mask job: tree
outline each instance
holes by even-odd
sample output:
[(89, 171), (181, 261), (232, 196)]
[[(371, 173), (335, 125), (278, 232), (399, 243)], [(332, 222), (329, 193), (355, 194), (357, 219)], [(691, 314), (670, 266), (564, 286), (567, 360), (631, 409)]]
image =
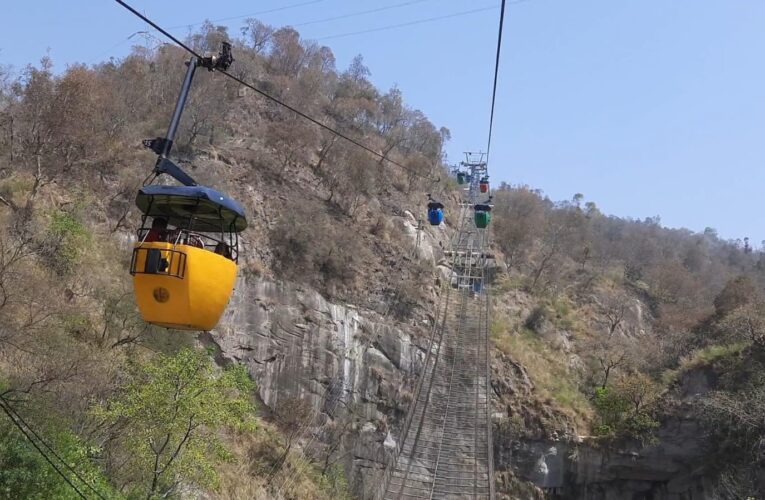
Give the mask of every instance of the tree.
[(107, 445), (119, 444), (119, 449), (113, 449), (112, 475), (122, 479), (123, 484), (136, 493), (143, 492), (147, 498), (163, 497), (173, 492), (181, 481), (214, 488), (219, 480), (213, 465), (231, 457), (218, 436), (218, 430), (222, 427), (245, 429), (254, 427), (254, 407), (249, 393), (254, 387), (243, 366), (237, 365), (218, 373), (206, 352), (185, 349), (173, 356), (161, 355), (151, 362), (140, 366), (132, 376), (122, 392), (109, 400), (95, 405), (92, 410), (94, 415), (111, 430), (106, 441)]
[(660, 391), (660, 386), (649, 377), (641, 373), (632, 373), (621, 375), (612, 386), (597, 388), (595, 399), (595, 407), (601, 422), (596, 430), (599, 434), (644, 439), (650, 436), (651, 432), (660, 425), (653, 416), (654, 408), (659, 399)]
[(371, 75), (371, 72), (367, 66), (363, 62), (363, 57), (361, 54), (357, 54), (352, 60), (350, 65), (345, 74), (353, 80), (353, 81), (358, 82), (366, 81), (366, 78)]
[(252, 18), (248, 18), (245, 22), (245, 27), (241, 28), (242, 34), (249, 43), (249, 47), (257, 54), (263, 53), (274, 34), (275, 29), (271, 26), (267, 25), (256, 19)]
[(718, 325), (724, 332), (734, 340), (751, 342), (757, 349), (765, 349), (765, 302), (760, 301), (746, 304), (730, 312)]
[(306, 50), (302, 43), (301, 45), (299, 33), (291, 27), (285, 27), (275, 31), (270, 37), (271, 51), (268, 59), (270, 71), (277, 75), (293, 78), (297, 77), (306, 60)]
[(632, 360), (630, 354), (635, 346), (635, 342), (630, 339), (617, 334), (617, 335), (598, 336), (585, 343), (585, 351), (590, 353), (597, 366), (596, 370), (602, 375), (601, 388), (606, 388), (609, 382), (609, 378), (615, 370), (629, 365)]
[(495, 192), (494, 229), (497, 241), (505, 255), (509, 267), (518, 267), (526, 263), (533, 248), (534, 242), (539, 235), (540, 228), (544, 226), (545, 215), (542, 200), (528, 188), (522, 187), (511, 189), (504, 186)]
[(599, 316), (599, 322), (606, 327), (609, 339), (613, 336), (618, 327), (621, 325), (628, 310), (629, 302), (629, 297), (621, 292), (617, 291), (613, 293), (610, 293), (598, 300), (597, 309)]
[(574, 228), (568, 224), (567, 217), (561, 217), (547, 218), (544, 229), (540, 247), (539, 254), (533, 266), (532, 277), (533, 275), (532, 288), (535, 289), (544, 273), (549, 271), (556, 262), (564, 244), (568, 234), (572, 232)]
[(328, 444), (322, 467), (322, 474), (327, 475), (331, 470), (332, 466), (348, 453), (335, 457), (336, 452), (344, 445), (345, 438), (357, 431), (357, 427), (362, 421), (362, 410), (358, 405), (350, 404), (342, 414), (338, 416), (328, 424), (325, 430), (326, 439)]
[(713, 302), (717, 316), (722, 317), (739, 307), (758, 300), (762, 295), (758, 288), (748, 276), (742, 275), (728, 281), (725, 286), (715, 298)]
[(294, 397), (290, 397), (281, 401), (277, 404), (275, 412), (277, 421), (283, 432), (284, 438), (284, 450), (272, 470), (269, 480), (271, 480), (284, 464), (294, 443), (311, 424), (310, 419), (312, 412), (312, 407), (307, 401)]
[[(0, 423), (0, 489), (2, 498), (44, 499), (48, 498), (65, 499), (79, 499), (78, 495), (39, 453), (19, 430), (11, 425), (9, 420), (3, 414), (3, 419)], [(34, 426), (37, 433), (44, 433), (43, 438), (67, 464), (73, 465), (79, 476), (107, 498), (121, 498), (112, 489), (102, 472), (95, 465), (89, 455), (93, 452), (71, 432), (64, 429), (42, 429), (36, 422)], [(77, 478), (59, 464), (59, 469), (82, 491), (86, 492), (91, 496), (90, 490)], [(27, 416), (24, 421), (29, 421)]]

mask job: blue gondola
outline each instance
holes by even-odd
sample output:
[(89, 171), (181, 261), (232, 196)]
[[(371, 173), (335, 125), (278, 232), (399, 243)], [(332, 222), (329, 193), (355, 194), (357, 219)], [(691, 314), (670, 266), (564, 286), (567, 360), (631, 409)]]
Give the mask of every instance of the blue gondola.
[(427, 206), (428, 212), (428, 220), (431, 225), (436, 226), (440, 225), (443, 221), (444, 216), (443, 211), (444, 205), (441, 203), (435, 200), (429, 195), (428, 196), (429, 202)]

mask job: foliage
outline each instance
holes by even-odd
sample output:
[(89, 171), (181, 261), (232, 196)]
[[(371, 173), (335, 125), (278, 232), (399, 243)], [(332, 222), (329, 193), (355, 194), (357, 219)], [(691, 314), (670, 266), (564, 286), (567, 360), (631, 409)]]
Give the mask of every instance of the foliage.
[(353, 497), (350, 492), (348, 482), (341, 464), (332, 464), (321, 476), (319, 486), (322, 491), (330, 498), (341, 500), (351, 500)]
[[(77, 494), (28, 441), (16, 427), (12, 426), (8, 420), (3, 420), (0, 426), (0, 498), (15, 499), (19, 498), (36, 499), (70, 499), (80, 498)], [(69, 430), (46, 429), (43, 438), (67, 464), (73, 467), (85, 481), (107, 498), (117, 498), (121, 497), (111, 487), (102, 472), (93, 462), (91, 458), (96, 450), (91, 449), (83, 443)], [(86, 486), (51, 455), (57, 466), (79, 490), (88, 493), (92, 492)], [(41, 428), (35, 428), (36, 432), (41, 433)]]
[(743, 297), (752, 291), (751, 283), (761, 288), (765, 285), (765, 264), (760, 252), (746, 251), (740, 242), (721, 240), (712, 233), (695, 234), (688, 231), (662, 228), (658, 217), (641, 220), (623, 219), (604, 215), (590, 202), (582, 204), (582, 196), (577, 196), (573, 201), (553, 202), (540, 191), (523, 186), (513, 187), (503, 184), (494, 192), (496, 241), (505, 255), (508, 265), (527, 279), (527, 290), (537, 294), (566, 289), (569, 296), (581, 293), (599, 276), (625, 275), (658, 318), (658, 327), (663, 330), (691, 329), (714, 309), (713, 300), (731, 276), (746, 275), (748, 282), (741, 278), (737, 284), (739, 291), (729, 289), (717, 302), (718, 309), (728, 307), (724, 302), (727, 295), (735, 303), (735, 297)]
[(90, 234), (82, 222), (72, 214), (61, 210), (54, 210), (50, 216), (50, 220), (44, 243), (44, 256), (54, 271), (60, 275), (65, 275), (71, 272), (83, 253), (90, 240)]
[(549, 317), (551, 316), (551, 312), (545, 304), (539, 304), (528, 315), (524, 323), (524, 327), (537, 333), (541, 333), (546, 323), (549, 322)]
[(745, 341), (750, 343), (756, 348), (760, 350), (765, 350), (765, 302), (759, 301), (746, 304), (733, 310), (717, 324), (717, 328), (722, 331), (722, 338), (734, 341)]
[(659, 425), (653, 414), (654, 406), (658, 399), (659, 393), (658, 385), (646, 376), (640, 373), (621, 375), (614, 384), (610, 386), (596, 388), (595, 393), (594, 404), (600, 423), (595, 427), (596, 434), (621, 437), (629, 437), (644, 440), (650, 440), (651, 434)]
[(252, 428), (255, 424), (250, 392), (254, 387), (243, 366), (237, 365), (216, 375), (212, 361), (205, 353), (188, 349), (184, 349), (174, 356), (160, 355), (154, 360), (139, 367), (121, 393), (105, 403), (93, 406), (93, 414), (113, 430), (112, 438), (120, 442), (124, 451), (124, 471), (114, 471), (135, 492), (141, 491), (151, 497), (165, 495), (174, 490), (180, 481), (195, 483), (202, 486), (216, 488), (218, 477), (214, 467), (217, 462), (232, 458), (220, 440), (217, 432), (221, 427)]
[(696, 408), (697, 414), (701, 420), (707, 423), (716, 451), (716, 456), (721, 458), (723, 463), (715, 487), (716, 492), (720, 498), (760, 498), (763, 492), (760, 473), (765, 462), (762, 451), (765, 440), (765, 424), (762, 417), (765, 411), (765, 392), (762, 365), (751, 360), (743, 361), (756, 369), (749, 379), (742, 381), (740, 372), (734, 385), (727, 381), (722, 382), (724, 390), (714, 391), (702, 398)]
[(762, 297), (762, 293), (757, 288), (752, 279), (745, 275), (742, 275), (730, 280), (715, 298), (713, 302), (716, 314), (721, 317), (740, 307), (755, 301)]
[(303, 202), (295, 206), (281, 218), (271, 234), (271, 245), (276, 258), (275, 267), (283, 275), (296, 281), (307, 282), (331, 294), (340, 288), (353, 288), (369, 251), (361, 243), (359, 238), (351, 237), (341, 222), (333, 219), (317, 206)]
[[(179, 479), (198, 486), (216, 486), (214, 467), (228, 454), (216, 437), (219, 427), (239, 426), (242, 414), (251, 425), (251, 405), (243, 395), (250, 388), (244, 374), (216, 373), (201, 354), (184, 358), (161, 356), (145, 365), (140, 337), (171, 352), (184, 338), (159, 332), (148, 335), (123, 287), (127, 277), (117, 272), (113, 255), (77, 274), (78, 266), (92, 262), (112, 233), (134, 224), (133, 192), (151, 156), (132, 147), (141, 139), (162, 133), (182, 79), (184, 54), (176, 47), (137, 47), (128, 57), (92, 66), (74, 65), (57, 75), (48, 59), (26, 69), (21, 77), (0, 88), (0, 176), (11, 175), (0, 186), (0, 369), (22, 390), (45, 390), (83, 430), (89, 424), (79, 412), (88, 399), (108, 400), (92, 410), (110, 430), (103, 438), (108, 469), (115, 481), (132, 492), (171, 492)], [(494, 235), (512, 273), (502, 289), (529, 291), (539, 300), (527, 326), (539, 331), (545, 320), (557, 328), (582, 333), (585, 317), (577, 307), (588, 302), (595, 282), (606, 276), (650, 308), (644, 319), (655, 332), (634, 342), (668, 347), (664, 356), (643, 356), (645, 363), (621, 364), (623, 349), (639, 347), (623, 341), (623, 305), (600, 300), (599, 321), (612, 337), (593, 336), (594, 344), (581, 343), (575, 334), (573, 350), (601, 358), (605, 367), (618, 365), (613, 376), (604, 370), (602, 394), (596, 395), (608, 433), (640, 434), (653, 425), (656, 386), (639, 373), (709, 361), (734, 354), (750, 359), (765, 339), (759, 295), (765, 281), (765, 253), (735, 241), (722, 241), (712, 228), (702, 234), (662, 227), (658, 217), (635, 220), (607, 216), (578, 192), (571, 201), (553, 202), (539, 190), (503, 185), (495, 193)], [(199, 74), (182, 121), (176, 149), (187, 161), (215, 158), (199, 172), (201, 182), (220, 182), (252, 212), (267, 214), (253, 225), (256, 242), (268, 236), (272, 247), (257, 245), (255, 258), (271, 267), (257, 272), (303, 283), (329, 293), (393, 290), (392, 311), (404, 318), (415, 310), (417, 273), (392, 287), (386, 272), (402, 252), (383, 226), (372, 236), (362, 229), (369, 219), (412, 207), (410, 193), (450, 191), (455, 182), (447, 177), (434, 191), (426, 182), (359, 152), (354, 147), (235, 87), (228, 79)], [(331, 49), (303, 39), (293, 28), (277, 29), (250, 18), (235, 45), (236, 73), (430, 179), (441, 172), (442, 147), (450, 135), (405, 104), (400, 89), (379, 90), (369, 81), (370, 71), (358, 56), (347, 70), (337, 69)], [(526, 367), (538, 394), (581, 420), (589, 420), (592, 409), (580, 387), (582, 375), (575, 353), (554, 347), (533, 332), (499, 319), (491, 328), (496, 346)], [(208, 23), (188, 38), (198, 52), (216, 51), (220, 41), (230, 37), (226, 28)], [(62, 194), (84, 185), (93, 201), (88, 213), (73, 208)], [(192, 413), (199, 424), (184, 442), (183, 416)], [(189, 381), (173, 405), (173, 379)], [(187, 387), (198, 387), (207, 397), (192, 397)], [(124, 364), (138, 363), (138, 368), (125, 376)], [(278, 441), (276, 460), (289, 445)], [(730, 398), (738, 393), (729, 386), (720, 391)], [(317, 491), (302, 491), (294, 496), (316, 497)], [(686, 357), (691, 347), (701, 347), (691, 358)], [(162, 466), (153, 467), (152, 453)]]
[(674, 382), (681, 374), (700, 367), (710, 365), (721, 359), (739, 355), (749, 346), (749, 342), (740, 341), (729, 344), (719, 345), (711, 345), (697, 350), (688, 356), (683, 358), (679, 368), (675, 370), (668, 370), (664, 376), (664, 382), (667, 384)]
[(565, 353), (554, 348), (533, 332), (525, 328), (513, 332), (506, 319), (499, 318), (491, 325), (491, 336), (496, 347), (501, 351), (511, 356), (526, 368), (537, 392), (542, 399), (554, 401), (558, 408), (578, 421), (581, 426), (585, 428), (590, 418), (591, 406), (584, 393), (581, 392), (577, 384), (580, 375), (570, 367)]

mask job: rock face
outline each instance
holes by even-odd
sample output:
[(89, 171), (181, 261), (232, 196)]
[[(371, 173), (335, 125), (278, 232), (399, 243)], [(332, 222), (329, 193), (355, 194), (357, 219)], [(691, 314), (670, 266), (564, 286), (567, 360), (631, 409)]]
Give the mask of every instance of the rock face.
[(544, 441), (517, 441), (512, 448), (511, 462), (516, 476), (532, 483), (551, 496), (592, 500), (646, 499), (661, 500), (683, 500), (712, 499), (710, 482), (704, 475), (704, 462), (709, 450), (705, 450), (703, 433), (699, 425), (692, 420), (672, 419), (664, 423), (658, 435), (658, 444), (645, 447), (636, 444), (617, 447), (599, 447), (594, 445)]
[[(393, 450), (419, 374), (422, 369), (429, 328), (427, 319), (392, 327), (391, 318), (352, 305), (332, 303), (313, 290), (244, 274), (239, 280), (229, 307), (218, 328), (206, 339), (218, 345), (222, 361), (244, 363), (257, 383), (263, 406), (275, 410), (284, 399), (299, 398), (308, 402), (313, 410), (303, 441), (303, 447), (326, 438), (320, 430), (329, 419), (341, 417), (351, 403), (362, 419), (358, 426), (345, 438), (340, 452), (350, 484), (359, 498), (372, 498), (380, 481), (382, 469)], [(522, 365), (507, 355), (495, 351), (492, 362), (492, 379), (495, 419), (494, 443), (498, 498), (535, 498), (552, 497), (603, 500), (619, 499), (690, 500), (711, 498), (709, 481), (703, 475), (706, 451), (702, 430), (696, 422), (679, 418), (663, 421), (656, 445), (642, 447), (637, 444), (615, 448), (575, 442), (568, 424), (550, 408), (531, 397), (535, 387)], [(706, 392), (714, 382), (704, 373), (680, 382), (681, 390), (688, 398)], [(421, 241), (420, 258), (437, 262), (439, 247), (426, 238)], [(520, 300), (513, 300), (521, 316), (529, 308)]]
[[(682, 402), (671, 411), (673, 416), (664, 418), (653, 443), (645, 445), (638, 442), (609, 443), (587, 438), (577, 441), (568, 432), (559, 436), (545, 431), (551, 427), (562, 428), (561, 423), (543, 406), (533, 407), (529, 393), (532, 386), (521, 369), (510, 359), (502, 359), (498, 355), (493, 366), (495, 391), (500, 401), (509, 402), (505, 411), (495, 414), (494, 448), (499, 482), (500, 498), (536, 498), (545, 493), (546, 497), (594, 500), (646, 499), (657, 500), (694, 500), (715, 499), (710, 468), (714, 461), (714, 452), (707, 439), (707, 433), (700, 422), (694, 419)], [(685, 400), (704, 394), (713, 388), (716, 378), (714, 372), (703, 368), (685, 374), (678, 384), (676, 397)], [(520, 396), (524, 402), (518, 406), (510, 395)]]
[(704, 474), (704, 458), (708, 450), (704, 449), (703, 432), (697, 423), (689, 420), (673, 419), (664, 423), (658, 435), (659, 443), (645, 448), (634, 446), (621, 449), (605, 451), (585, 446), (578, 448), (571, 472), (569, 489), (575, 498), (606, 500), (627, 498), (663, 500), (681, 500), (712, 499), (710, 485)]
[(259, 395), (265, 405), (274, 410), (283, 399), (296, 397), (308, 401), (313, 409), (311, 425), (315, 432), (330, 416), (336, 417), (351, 402), (364, 414), (358, 435), (346, 445), (351, 451), (346, 462), (346, 471), (356, 492), (370, 492), (376, 484), (378, 473), (385, 461), (385, 449), (395, 447), (394, 432), (388, 432), (388, 420), (399, 421), (406, 410), (411, 389), (424, 359), (424, 335), (428, 325), (410, 327), (407, 332), (390, 326), (390, 320), (370, 311), (360, 311), (354, 306), (330, 303), (316, 292), (252, 277), (241, 277), (225, 317), (212, 336), (225, 359), (245, 364), (258, 385)]

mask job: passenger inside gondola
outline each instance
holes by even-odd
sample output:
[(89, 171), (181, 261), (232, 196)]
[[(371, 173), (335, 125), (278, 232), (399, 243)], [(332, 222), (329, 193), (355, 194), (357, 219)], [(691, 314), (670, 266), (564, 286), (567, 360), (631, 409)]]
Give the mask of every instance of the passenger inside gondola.
[(151, 229), (147, 233), (144, 242), (155, 242), (166, 241), (167, 237), (167, 223), (168, 225), (167, 219), (161, 217), (157, 217), (153, 219)]
[(440, 225), (443, 220), (443, 211), (444, 205), (432, 198), (432, 196), (428, 193), (428, 203), (427, 207), (428, 219), (430, 224), (435, 226)]
[(215, 249), (215, 253), (216, 253), (230, 259), (232, 258), (232, 256), (230, 246), (223, 242), (219, 242), (216, 246)]

